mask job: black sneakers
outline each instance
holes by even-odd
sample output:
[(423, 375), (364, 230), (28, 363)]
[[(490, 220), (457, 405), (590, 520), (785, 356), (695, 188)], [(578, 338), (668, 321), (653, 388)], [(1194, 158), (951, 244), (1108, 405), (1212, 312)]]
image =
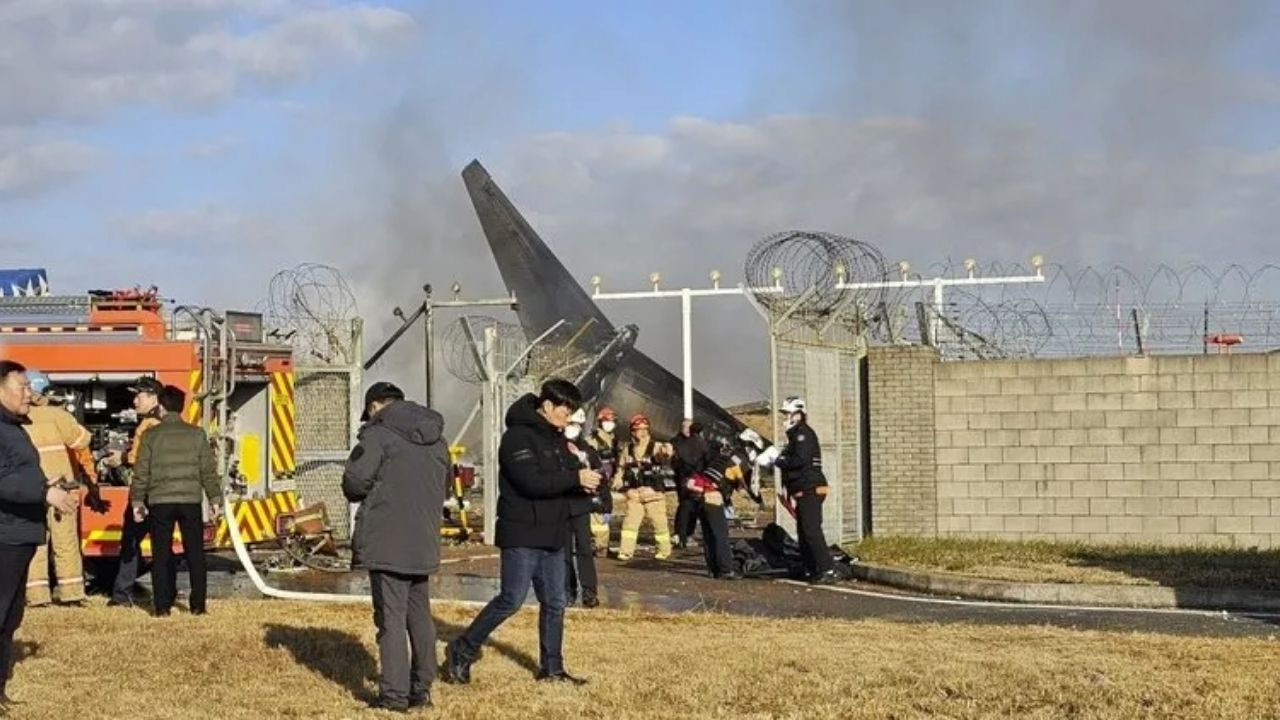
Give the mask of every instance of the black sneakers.
[(583, 686), (589, 682), (585, 679), (572, 676), (566, 671), (562, 670), (554, 673), (548, 673), (544, 671), (539, 671), (535, 677), (538, 682), (550, 682), (567, 683), (576, 686)]
[(441, 680), (451, 684), (467, 684), (471, 682), (470, 672), (472, 661), (461, 656), (457, 651), (453, 643), (446, 645), (445, 654), (445, 661), (441, 669)]

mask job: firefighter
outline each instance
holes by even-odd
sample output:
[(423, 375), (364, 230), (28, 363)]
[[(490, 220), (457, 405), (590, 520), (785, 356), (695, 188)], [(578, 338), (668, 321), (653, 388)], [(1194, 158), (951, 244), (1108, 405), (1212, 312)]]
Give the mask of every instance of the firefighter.
[(659, 560), (669, 559), (672, 551), (670, 534), (668, 530), (662, 466), (669, 456), (669, 451), (653, 439), (650, 433), (650, 422), (646, 416), (637, 413), (630, 421), (631, 439), (623, 448), (613, 482), (614, 489), (625, 489), (627, 508), (622, 530), (618, 560), (629, 561), (634, 555), (641, 526), (646, 518), (651, 522), (657, 549), (655, 558)]
[[(599, 505), (599, 494), (603, 488), (597, 487), (593, 492), (584, 491), (569, 500), (569, 530), (565, 548), (566, 584), (569, 605), (576, 603), (580, 584), (583, 607), (592, 608), (599, 606), (598, 591), (598, 581), (592, 544), (591, 517)], [(580, 407), (571, 417), (563, 432), (568, 449), (577, 460), (579, 468), (586, 468), (599, 472), (601, 465), (598, 455), (582, 436), (583, 426), (586, 420), (586, 413)]]
[(757, 463), (766, 466), (771, 464), (781, 470), (785, 490), (794, 503), (798, 540), (806, 572), (814, 584), (830, 584), (838, 579), (832, 558), (824, 537), (822, 527), (822, 506), (828, 492), (826, 479), (823, 473), (819, 439), (807, 422), (806, 404), (802, 398), (788, 397), (780, 410), (787, 415), (787, 446), (779, 451), (771, 448), (760, 455)]
[(699, 494), (689, 489), (688, 482), (691, 477), (706, 470), (709, 458), (709, 447), (701, 432), (701, 425), (691, 419), (687, 418), (683, 420), (680, 432), (671, 442), (674, 452), (672, 466), (675, 475), (678, 506), (675, 521), (675, 546), (682, 549), (688, 547), (699, 519), (701, 498)]
[[(67, 486), (78, 485), (78, 474), (92, 483), (97, 483), (97, 475), (89, 448), (90, 434), (68, 411), (51, 404), (47, 394), (51, 384), (48, 375), (30, 369), (27, 374), (30, 382), (33, 399), (29, 418), (32, 422), (24, 427), (39, 452), (41, 469), (52, 482), (64, 482)], [(78, 515), (76, 511), (66, 512), (51, 507), (46, 514), (53, 554), (57, 599), (59, 603), (81, 605), (86, 599), (79, 538)], [(29, 569), (25, 600), (29, 606), (49, 605), (54, 598), (50, 588), (48, 546), (47, 542), (37, 547)], [(72, 457), (80, 472), (73, 468)]]
[[(148, 534), (149, 523), (135, 519), (133, 513), (126, 510), (119, 552), (119, 568), (113, 586), (108, 606), (123, 606), (128, 607), (133, 605), (132, 590), (140, 572), (142, 539)], [(109, 465), (132, 468), (136, 463), (144, 434), (159, 423), (167, 411), (160, 405), (160, 395), (165, 387), (153, 377), (142, 377), (129, 389), (134, 393), (133, 406), (139, 420), (131, 445), (127, 453), (114, 452), (108, 460)]]
[[(602, 407), (596, 415), (596, 426), (586, 440), (600, 460), (602, 478), (613, 478), (617, 468), (619, 452), (619, 441), (616, 434), (616, 412), (608, 407)], [(591, 514), (591, 527), (596, 557), (608, 557), (611, 516), (613, 512), (613, 491), (608, 483), (602, 483), (599, 493), (599, 508)]]

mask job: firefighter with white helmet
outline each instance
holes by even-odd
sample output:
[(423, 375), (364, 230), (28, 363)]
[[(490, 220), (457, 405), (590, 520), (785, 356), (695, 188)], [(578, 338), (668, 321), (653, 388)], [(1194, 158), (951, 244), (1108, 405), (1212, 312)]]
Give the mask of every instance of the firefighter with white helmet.
[(784, 488), (794, 504), (798, 539), (806, 571), (815, 584), (827, 584), (837, 580), (832, 557), (825, 540), (822, 528), (822, 505), (828, 493), (827, 481), (823, 473), (819, 439), (807, 422), (807, 408), (803, 398), (789, 396), (779, 410), (787, 416), (787, 446), (779, 452), (773, 447), (761, 453), (756, 462), (763, 466), (773, 465), (781, 470)]

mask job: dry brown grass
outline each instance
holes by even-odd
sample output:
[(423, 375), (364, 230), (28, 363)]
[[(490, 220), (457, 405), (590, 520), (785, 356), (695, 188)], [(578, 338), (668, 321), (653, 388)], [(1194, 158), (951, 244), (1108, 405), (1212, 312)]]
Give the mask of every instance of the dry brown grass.
[[(436, 716), (462, 719), (547, 718), (1195, 718), (1280, 718), (1279, 644), (1267, 639), (1202, 639), (1033, 628), (919, 625), (825, 620), (762, 620), (716, 615), (645, 616), (612, 611), (574, 612), (569, 621), (567, 656), (571, 670), (590, 676), (591, 686), (578, 690), (534, 683), (530, 668), (536, 657), (536, 613), (525, 610), (500, 631), (465, 688), (436, 684)], [(324, 718), (391, 717), (364, 709), (360, 697), (373, 692), (376, 652), (368, 608), (264, 601), (213, 602), (210, 616), (153, 619), (136, 610), (50, 608), (31, 612), (18, 638), (31, 653), (18, 664), (9, 692), (23, 703), (16, 718)], [(442, 604), (435, 610), (442, 637), (451, 637), (476, 611)]]
[(1034, 541), (1020, 542), (982, 539), (887, 537), (869, 539), (848, 548), (864, 561), (885, 565), (943, 571), (993, 579), (1027, 582), (1088, 583), (1280, 590), (1280, 552), (1224, 548), (1183, 548), (1131, 545), (1096, 545)]

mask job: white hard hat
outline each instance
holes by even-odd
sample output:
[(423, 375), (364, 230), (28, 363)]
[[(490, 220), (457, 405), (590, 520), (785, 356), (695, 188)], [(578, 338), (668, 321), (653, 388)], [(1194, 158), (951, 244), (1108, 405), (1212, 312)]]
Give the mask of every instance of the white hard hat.
[(760, 435), (755, 430), (748, 428), (742, 431), (738, 437), (743, 441), (759, 448), (763, 446), (763, 441)]
[(803, 398), (793, 396), (786, 399), (780, 408), (780, 412), (788, 414), (801, 413), (806, 413), (806, 405)]

